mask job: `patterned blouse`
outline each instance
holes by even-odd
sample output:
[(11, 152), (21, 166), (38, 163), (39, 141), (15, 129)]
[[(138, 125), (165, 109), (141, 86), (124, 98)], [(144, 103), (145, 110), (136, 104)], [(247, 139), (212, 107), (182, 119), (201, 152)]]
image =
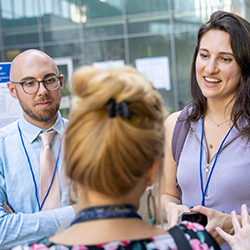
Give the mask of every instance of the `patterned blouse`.
[[(168, 234), (154, 236), (153, 237), (139, 240), (115, 241), (101, 244), (93, 245), (63, 245), (51, 243), (47, 238), (42, 241), (31, 245), (27, 244), (19, 246), (12, 248), (14, 250), (178, 250), (175, 242), (172, 236)], [(193, 250), (212, 250), (217, 249), (213, 246), (216, 244), (215, 241), (209, 233), (205, 230), (203, 226), (197, 223), (187, 222), (189, 221), (184, 221), (179, 224), (179, 228), (183, 231), (185, 236)]]

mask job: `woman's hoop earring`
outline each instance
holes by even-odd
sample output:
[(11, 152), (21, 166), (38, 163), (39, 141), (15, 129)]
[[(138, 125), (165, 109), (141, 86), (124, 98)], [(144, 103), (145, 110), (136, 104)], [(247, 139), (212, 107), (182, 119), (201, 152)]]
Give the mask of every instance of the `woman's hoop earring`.
[[(149, 192), (147, 199), (147, 201), (148, 215), (150, 222), (150, 223), (154, 225), (156, 222), (156, 208), (155, 201), (154, 197), (152, 193), (152, 189), (150, 187)], [(150, 197), (152, 201), (153, 211), (153, 215), (150, 208)]]
[(75, 182), (71, 182), (69, 185), (69, 191), (70, 205), (72, 205), (77, 204), (78, 200), (78, 198), (76, 186), (74, 183)]

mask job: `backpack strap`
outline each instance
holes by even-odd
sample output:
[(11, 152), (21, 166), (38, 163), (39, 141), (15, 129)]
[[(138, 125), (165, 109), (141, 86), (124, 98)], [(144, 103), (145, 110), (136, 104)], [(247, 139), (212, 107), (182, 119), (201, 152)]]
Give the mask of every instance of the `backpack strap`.
[(192, 249), (187, 239), (184, 234), (184, 232), (180, 229), (178, 225), (176, 226), (175, 226), (168, 230), (168, 231), (174, 239), (175, 242), (178, 250), (192, 250)]
[(173, 157), (176, 163), (177, 168), (178, 167), (180, 155), (182, 151), (185, 140), (188, 133), (189, 128), (189, 124), (185, 119), (188, 113), (188, 109), (190, 106), (188, 105), (184, 107), (184, 108), (177, 119), (174, 129), (172, 137), (172, 151)]
[(191, 239), (197, 239), (202, 243), (206, 243), (208, 247), (207, 249), (221, 250), (221, 249), (218, 244), (215, 240), (206, 230), (198, 231), (194, 231), (193, 229), (189, 229), (186, 225), (182, 224), (178, 224), (167, 231), (170, 233), (174, 240), (176, 244), (178, 250), (191, 250), (193, 249), (190, 244), (190, 240), (189, 242), (184, 234), (187, 233)]

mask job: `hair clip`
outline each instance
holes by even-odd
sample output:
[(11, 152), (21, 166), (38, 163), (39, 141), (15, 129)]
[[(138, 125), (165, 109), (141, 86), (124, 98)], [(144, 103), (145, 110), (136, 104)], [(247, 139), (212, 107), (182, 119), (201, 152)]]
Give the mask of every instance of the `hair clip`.
[(108, 114), (110, 118), (113, 118), (119, 115), (124, 119), (129, 117), (129, 110), (128, 105), (126, 101), (122, 101), (121, 103), (116, 104), (114, 99), (110, 99), (108, 103)]

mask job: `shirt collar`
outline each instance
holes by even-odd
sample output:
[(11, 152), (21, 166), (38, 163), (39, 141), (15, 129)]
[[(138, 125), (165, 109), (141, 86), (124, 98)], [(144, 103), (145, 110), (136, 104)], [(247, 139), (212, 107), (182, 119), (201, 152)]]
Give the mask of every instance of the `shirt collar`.
[[(19, 125), (22, 133), (28, 140), (31, 143), (35, 140), (42, 130), (43, 131), (47, 131), (34, 125), (27, 121), (22, 114), (20, 118), (20, 120)], [(52, 127), (47, 130), (49, 130), (53, 129), (62, 137), (65, 130), (65, 125), (63, 120), (59, 111), (58, 112), (58, 116), (56, 121)]]

